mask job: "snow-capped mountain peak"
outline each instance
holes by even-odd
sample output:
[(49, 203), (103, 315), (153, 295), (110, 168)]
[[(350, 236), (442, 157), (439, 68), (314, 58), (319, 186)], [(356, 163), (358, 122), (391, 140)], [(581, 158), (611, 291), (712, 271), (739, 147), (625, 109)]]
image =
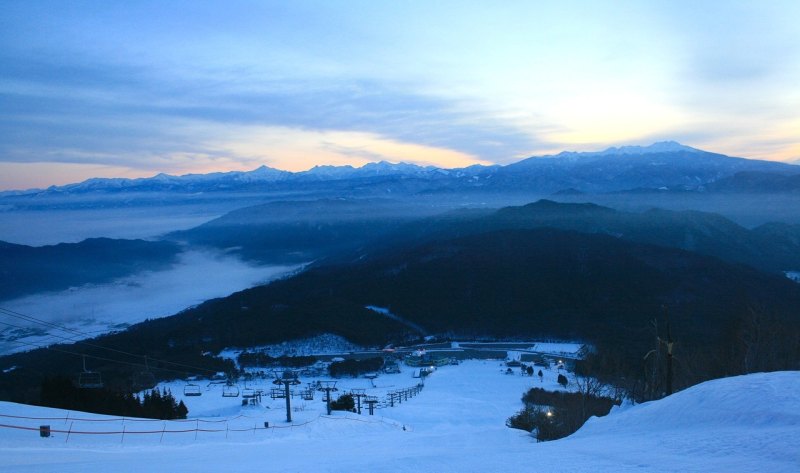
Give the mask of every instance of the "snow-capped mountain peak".
[(703, 153), (703, 151), (674, 141), (662, 141), (645, 146), (631, 145), (616, 147), (610, 147), (602, 151), (590, 152), (584, 152), (564, 151), (554, 156), (558, 158), (571, 158), (592, 157), (615, 156), (625, 155), (626, 156), (633, 156), (653, 154), (674, 153), (688, 152), (693, 153)]
[(635, 155), (661, 153), (686, 152), (702, 152), (701, 150), (684, 145), (674, 141), (664, 141), (654, 143), (648, 146), (631, 146), (611, 147), (601, 152), (592, 153), (598, 155)]
[[(474, 188), (502, 192), (515, 188), (536, 189), (540, 192), (550, 193), (568, 189), (576, 189), (582, 192), (600, 192), (668, 188), (695, 189), (744, 171), (796, 174), (795, 166), (783, 163), (734, 158), (697, 149), (671, 140), (646, 145), (621, 146), (593, 152), (563, 152), (556, 155), (535, 156), (507, 165), (482, 166), (478, 165), (455, 169), (446, 169), (403, 162), (395, 163), (384, 161), (369, 163), (359, 167), (348, 165), (319, 165), (302, 172), (289, 172), (263, 166), (253, 170), (180, 175), (160, 174), (152, 177), (135, 179), (95, 178), (80, 183), (49, 187), (45, 192), (56, 194), (98, 192), (136, 192), (159, 191), (184, 192), (227, 191), (246, 188), (259, 191), (292, 188), (293, 192), (318, 190), (321, 182), (336, 181), (341, 190), (348, 186), (347, 180), (353, 180), (347, 193), (355, 189), (362, 193), (380, 193), (395, 192), (399, 189), (416, 192), (446, 189), (453, 192)], [(34, 194), (42, 191), (34, 190), (13, 195)], [(391, 182), (400, 186), (396, 188), (386, 185)]]

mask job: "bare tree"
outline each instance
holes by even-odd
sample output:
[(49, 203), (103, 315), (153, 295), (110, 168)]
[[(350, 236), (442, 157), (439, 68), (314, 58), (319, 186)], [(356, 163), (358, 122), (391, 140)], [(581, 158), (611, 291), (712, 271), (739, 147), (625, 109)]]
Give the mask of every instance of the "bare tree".
[(604, 393), (605, 385), (596, 378), (589, 376), (580, 376), (576, 374), (573, 377), (574, 386), (576, 387), (576, 391), (580, 396), (581, 401), (580, 406), (580, 414), (582, 419), (585, 419), (589, 417), (588, 404), (591, 398), (595, 398), (602, 397)]

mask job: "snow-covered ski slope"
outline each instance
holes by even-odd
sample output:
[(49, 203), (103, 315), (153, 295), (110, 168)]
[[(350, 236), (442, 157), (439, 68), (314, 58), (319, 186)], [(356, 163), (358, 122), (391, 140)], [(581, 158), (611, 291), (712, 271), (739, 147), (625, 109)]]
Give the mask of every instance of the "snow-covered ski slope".
[[(135, 421), (0, 402), (0, 470), (7, 472), (226, 472), (230, 471), (347, 472), (520, 472), (524, 471), (563, 472), (798, 472), (800, 463), (800, 371), (759, 374), (712, 381), (678, 393), (664, 400), (616, 410), (606, 418), (593, 419), (570, 439), (538, 444), (527, 433), (505, 427), (503, 421), (521, 407), (520, 396), (527, 387), (540, 386), (555, 390), (556, 370), (545, 372), (545, 380), (505, 374), (500, 361), (467, 361), (458, 366), (445, 366), (432, 373), (419, 395), (393, 408), (380, 409), (375, 416), (336, 412), (327, 417), (319, 392), (314, 401), (295, 400), (294, 424), (285, 423), (284, 399), (265, 399), (261, 407), (242, 407), (240, 398), (222, 398), (221, 387), (204, 385), (203, 396), (188, 399), (191, 419), (185, 422)], [(376, 394), (416, 383), (408, 367), (400, 374), (379, 376), (374, 389), (366, 379), (340, 380), (341, 388), (362, 387)], [(38, 425), (49, 424), (55, 432), (48, 438), (39, 438)], [(77, 434), (78, 429), (118, 433), (108, 434)], [(183, 393), (178, 383), (172, 385), (173, 393)], [(28, 426), (30, 431), (9, 426)]]

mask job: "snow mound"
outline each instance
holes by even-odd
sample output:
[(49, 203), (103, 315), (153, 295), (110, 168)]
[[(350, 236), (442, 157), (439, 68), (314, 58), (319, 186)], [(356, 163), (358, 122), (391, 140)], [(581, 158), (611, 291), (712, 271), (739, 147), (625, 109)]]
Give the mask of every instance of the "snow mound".
[(677, 393), (667, 398), (614, 412), (603, 418), (593, 418), (573, 436), (547, 446), (573, 449), (577, 452), (604, 452), (605, 460), (616, 460), (618, 465), (635, 466), (645, 471), (800, 471), (800, 411), (800, 371), (753, 374), (710, 381)]
[(774, 372), (719, 379), (703, 383), (658, 401), (642, 404), (603, 419), (593, 419), (575, 436), (584, 436), (641, 430), (641, 426), (647, 426), (647, 430), (667, 431), (676, 429), (717, 428), (743, 428), (800, 427), (800, 372)]

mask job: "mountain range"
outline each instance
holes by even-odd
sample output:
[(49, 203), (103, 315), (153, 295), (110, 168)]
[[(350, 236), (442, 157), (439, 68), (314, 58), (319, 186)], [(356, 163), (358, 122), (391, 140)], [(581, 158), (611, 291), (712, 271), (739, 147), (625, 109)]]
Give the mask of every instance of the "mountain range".
[[(404, 163), (395, 164), (386, 162), (370, 163), (358, 168), (350, 166), (318, 166), (303, 172), (289, 172), (262, 166), (250, 172), (235, 171), (177, 176), (162, 174), (149, 178), (94, 178), (79, 183), (25, 191), (6, 191), (0, 196), (61, 195), (96, 193), (167, 192), (183, 193), (244, 191), (255, 192), (291, 191), (295, 193), (328, 191), (331, 195), (370, 196), (459, 192), (537, 192), (542, 193), (569, 192), (600, 193), (636, 190), (709, 191), (755, 191), (776, 190), (771, 180), (781, 180), (780, 190), (790, 192), (800, 191), (800, 167), (790, 164), (731, 157), (667, 141), (645, 146), (613, 147), (601, 152), (564, 152), (554, 155), (532, 157), (504, 166), (488, 166), (476, 165), (464, 168), (448, 169)], [(746, 178), (756, 172), (761, 179)], [(726, 178), (728, 183), (715, 185)]]
[(361, 260), (388, 248), (404, 247), (426, 241), (480, 234), (490, 231), (553, 228), (591, 234), (602, 234), (625, 240), (696, 252), (777, 274), (800, 267), (800, 226), (775, 222), (748, 229), (718, 214), (695, 211), (674, 211), (654, 208), (644, 212), (628, 212), (589, 203), (572, 204), (543, 200), (521, 206), (511, 206), (498, 209), (461, 209), (430, 215), (435, 209), (421, 209), (392, 200), (327, 200), (271, 203), (242, 208), (192, 229), (173, 233), (167, 238), (195, 245), (235, 251), (244, 257), (266, 263), (303, 262), (322, 258), (335, 261)]

